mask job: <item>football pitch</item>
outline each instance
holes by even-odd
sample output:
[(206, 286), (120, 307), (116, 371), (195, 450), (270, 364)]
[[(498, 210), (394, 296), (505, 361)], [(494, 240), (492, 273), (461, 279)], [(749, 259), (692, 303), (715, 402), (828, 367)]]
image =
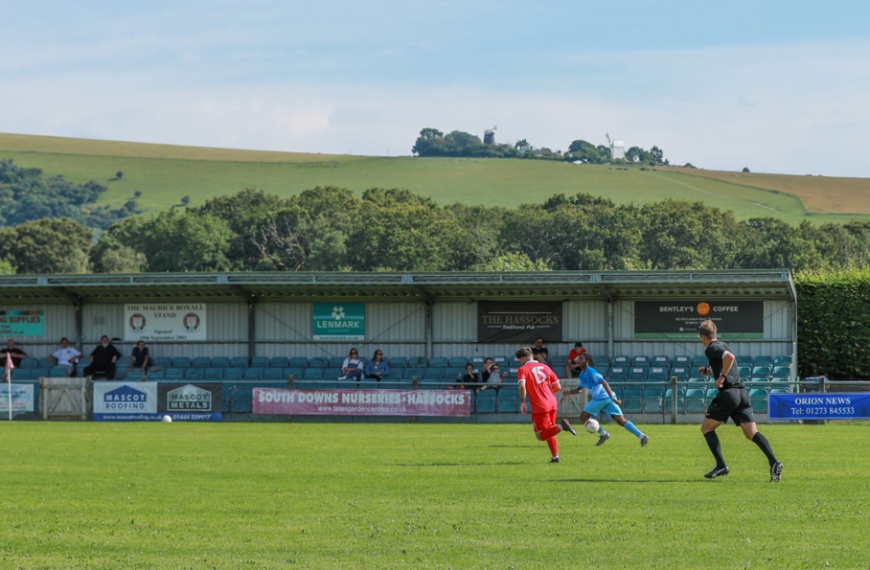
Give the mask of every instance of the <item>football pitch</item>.
[(547, 446), (534, 438), (530, 425), (418, 423), (77, 423), (5, 422), (0, 425), (0, 462), (2, 521), (0, 528), (0, 568), (686, 568), (868, 568), (870, 517), (870, 423), (760, 426), (785, 466), (782, 483), (771, 484), (763, 453), (730, 424), (718, 430), (732, 474), (709, 482), (702, 477), (714, 464), (697, 425), (640, 425), (652, 440), (645, 450), (626, 430), (608, 423), (613, 438), (599, 448), (591, 434), (559, 435), (562, 464), (550, 464)]

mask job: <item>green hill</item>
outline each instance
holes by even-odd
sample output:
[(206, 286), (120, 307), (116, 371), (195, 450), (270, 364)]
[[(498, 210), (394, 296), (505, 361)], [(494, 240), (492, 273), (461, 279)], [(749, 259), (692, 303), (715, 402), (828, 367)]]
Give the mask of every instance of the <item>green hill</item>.
[[(10, 158), (22, 166), (42, 168), (47, 174), (58, 174), (80, 183), (93, 179), (110, 187), (101, 202), (118, 208), (140, 190), (142, 194), (138, 201), (147, 212), (156, 212), (180, 203), (185, 195), (194, 206), (212, 197), (235, 193), (249, 186), (284, 197), (318, 186), (340, 186), (359, 193), (370, 187), (406, 188), (444, 204), (456, 202), (514, 207), (524, 203), (538, 203), (560, 192), (569, 195), (582, 192), (606, 197), (620, 204), (676, 199), (699, 200), (722, 209), (732, 210), (737, 218), (772, 217), (795, 223), (807, 219), (818, 222), (870, 221), (870, 200), (864, 199), (870, 189), (870, 179), (849, 179), (776, 175), (743, 175), (671, 168), (644, 169), (636, 167), (595, 166), (533, 160), (385, 157), (310, 154), (207, 148), (8, 134), (0, 134), (0, 158)], [(836, 192), (836, 201), (828, 198)], [(124, 175), (115, 180), (118, 171)]]

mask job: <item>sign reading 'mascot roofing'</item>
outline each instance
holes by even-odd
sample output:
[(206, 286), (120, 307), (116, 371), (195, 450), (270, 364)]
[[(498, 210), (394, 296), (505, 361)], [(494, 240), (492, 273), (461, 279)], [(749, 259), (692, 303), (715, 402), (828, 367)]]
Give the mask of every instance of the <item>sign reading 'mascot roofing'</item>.
[(207, 318), (207, 305), (202, 303), (156, 303), (152, 304), (129, 304), (125, 305), (124, 317), (125, 321), (124, 341), (202, 341), (207, 340), (206, 328)]

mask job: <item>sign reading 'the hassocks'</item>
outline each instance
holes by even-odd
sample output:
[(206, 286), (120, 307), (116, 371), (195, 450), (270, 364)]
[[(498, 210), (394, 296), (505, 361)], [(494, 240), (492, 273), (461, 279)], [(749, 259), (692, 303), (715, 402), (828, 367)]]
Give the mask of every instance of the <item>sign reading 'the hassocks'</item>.
[(764, 331), (764, 304), (760, 301), (635, 301), (635, 338), (641, 339), (664, 338), (697, 338), (699, 324), (705, 320), (710, 319), (717, 325), (721, 337), (728, 339), (762, 339)]
[(529, 344), (538, 336), (544, 338), (545, 342), (557, 342), (562, 340), (562, 302), (499, 302), (479, 301), (478, 306), (478, 342), (512, 342)]

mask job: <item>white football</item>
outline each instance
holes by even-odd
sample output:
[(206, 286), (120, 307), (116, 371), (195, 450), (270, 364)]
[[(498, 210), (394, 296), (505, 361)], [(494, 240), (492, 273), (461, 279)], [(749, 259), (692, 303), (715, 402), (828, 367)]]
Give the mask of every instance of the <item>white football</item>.
[(172, 420), (171, 416), (168, 415), (164, 415), (161, 419), (162, 422), (167, 423), (172, 423), (173, 420)]
[(593, 418), (589, 418), (586, 422), (584, 427), (587, 432), (592, 433), (597, 433), (600, 426), (597, 420)]

